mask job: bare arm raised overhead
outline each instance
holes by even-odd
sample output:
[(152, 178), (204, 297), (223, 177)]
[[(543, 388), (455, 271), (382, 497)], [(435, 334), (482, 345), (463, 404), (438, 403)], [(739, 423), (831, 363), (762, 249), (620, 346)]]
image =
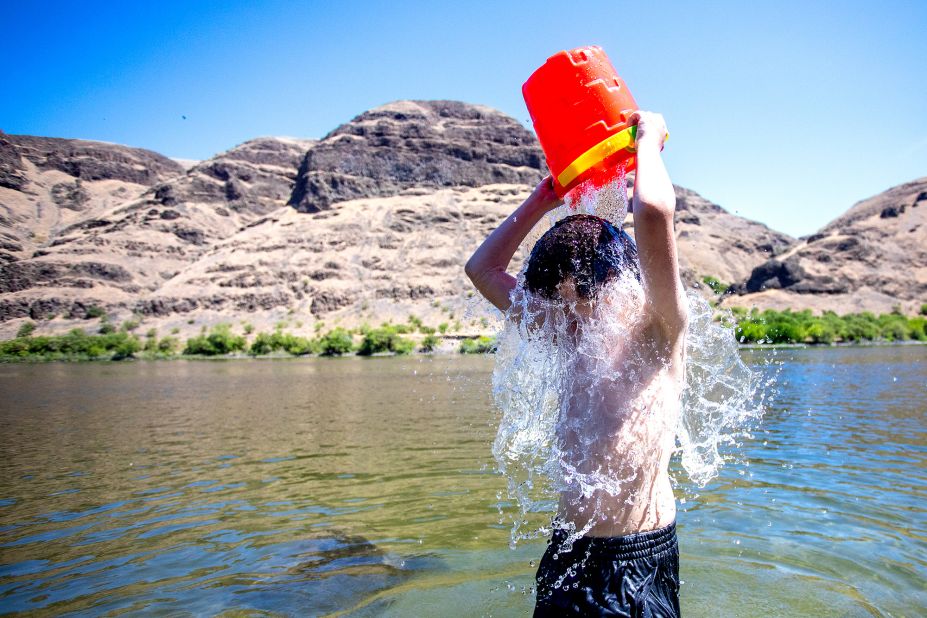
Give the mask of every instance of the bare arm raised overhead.
[(536, 187), (529, 197), (487, 237), (466, 264), (465, 272), (481, 294), (501, 311), (506, 312), (511, 305), (510, 294), (516, 283), (516, 278), (505, 272), (515, 251), (531, 230), (545, 214), (562, 203), (554, 191), (551, 176), (546, 176)]
[(675, 192), (661, 157), (666, 131), (665, 121), (659, 113), (635, 112), (629, 120), (637, 125), (637, 169), (634, 185), (633, 202), (634, 229), (641, 265), (643, 283), (648, 306), (668, 342), (676, 343), (684, 333), (688, 319), (686, 299), (680, 278), (674, 228)]

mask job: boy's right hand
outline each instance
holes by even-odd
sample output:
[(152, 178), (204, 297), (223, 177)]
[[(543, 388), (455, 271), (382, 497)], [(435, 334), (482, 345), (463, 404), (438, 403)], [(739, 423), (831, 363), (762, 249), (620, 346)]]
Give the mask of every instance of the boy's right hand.
[(549, 174), (540, 181), (526, 201), (539, 208), (545, 213), (563, 204), (563, 200), (556, 193), (554, 189), (552, 177)]

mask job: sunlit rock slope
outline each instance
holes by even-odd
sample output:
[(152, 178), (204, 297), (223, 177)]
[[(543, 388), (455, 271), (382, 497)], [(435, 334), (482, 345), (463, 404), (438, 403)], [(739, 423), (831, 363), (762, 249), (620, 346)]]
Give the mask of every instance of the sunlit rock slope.
[[(25, 320), (37, 321), (41, 333), (95, 325), (100, 308), (114, 321), (141, 319), (144, 328), (177, 329), (182, 337), (217, 322), (248, 322), (260, 330), (285, 321), (292, 331), (311, 333), (317, 328), (405, 319), (413, 313), (434, 327), (443, 322), (469, 333), (487, 328), (480, 319), (493, 313), (475, 302), (461, 267), (480, 241), (523, 200), (547, 170), (533, 135), (513, 119), (486, 107), (446, 101), (399, 101), (364, 113), (318, 141), (272, 138), (252, 140), (190, 168), (151, 152), (93, 142), (1, 135), (0, 144), (0, 232), (4, 241), (0, 275), (0, 337), (11, 337)], [(709, 275), (727, 283), (746, 279), (755, 268), (788, 248), (794, 239), (736, 216), (687, 189), (678, 188), (677, 230), (684, 273), (690, 283)], [(536, 238), (548, 223), (544, 221), (528, 240)], [(519, 267), (524, 251), (517, 254), (513, 270)]]
[(749, 275), (734, 288), (735, 294), (725, 299), (726, 305), (755, 306), (760, 308), (834, 310), (840, 313), (866, 311), (886, 313), (898, 307), (907, 313), (916, 313), (927, 300), (927, 177), (894, 187), (858, 203), (841, 216), (785, 252), (756, 266)]

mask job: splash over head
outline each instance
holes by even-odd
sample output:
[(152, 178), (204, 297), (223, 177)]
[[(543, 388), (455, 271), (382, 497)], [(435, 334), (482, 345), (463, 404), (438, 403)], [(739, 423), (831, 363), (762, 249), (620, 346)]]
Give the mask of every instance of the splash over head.
[(526, 289), (547, 299), (558, 299), (560, 295), (559, 286), (567, 280), (573, 280), (577, 296), (585, 300), (594, 299), (603, 285), (617, 278), (627, 271), (640, 281), (640, 269), (636, 245), (629, 235), (601, 217), (583, 214), (576, 214), (560, 220), (540, 238), (533, 248), (526, 266), (524, 282)]
[[(729, 324), (714, 320), (715, 310), (693, 291), (687, 296), (690, 315), (686, 344), (685, 385), (678, 385), (665, 362), (664, 351), (642, 335), (647, 312), (638, 310), (645, 300), (637, 249), (632, 239), (609, 221), (624, 221), (627, 201), (623, 180), (567, 203), (557, 214), (569, 212), (539, 239), (525, 262), (512, 295), (512, 307), (497, 340), (492, 392), (501, 415), (493, 452), (499, 470), (507, 476), (509, 496), (518, 508), (505, 515), (500, 505), (500, 523), (511, 516), (512, 542), (549, 535), (552, 526), (567, 532), (571, 543), (600, 525), (602, 531), (620, 516), (642, 517), (650, 496), (656, 469), (663, 470), (672, 451), (676, 453), (693, 489), (703, 486), (714, 477), (724, 461), (736, 458), (736, 446), (763, 411), (762, 384), (740, 358)], [(671, 473), (677, 484), (683, 484), (678, 466)], [(577, 208), (590, 214), (573, 214)], [(557, 518), (548, 517), (556, 508)]]

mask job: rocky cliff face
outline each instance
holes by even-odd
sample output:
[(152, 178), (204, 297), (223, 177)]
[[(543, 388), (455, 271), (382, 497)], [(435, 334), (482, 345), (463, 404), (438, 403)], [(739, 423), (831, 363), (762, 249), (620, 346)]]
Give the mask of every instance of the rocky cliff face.
[(114, 204), (108, 201), (94, 208), (95, 215), (56, 231), (55, 237), (34, 251), (31, 258), (0, 265), (0, 321), (23, 317), (41, 319), (53, 314), (79, 320), (93, 305), (131, 312), (144, 296), (157, 291), (167, 281), (197, 261), (216, 244), (272, 211), (284, 207), (293, 187), (298, 162), (312, 142), (271, 138), (253, 140), (192, 167), (177, 175), (136, 192)]
[(914, 313), (927, 298), (927, 177), (892, 188), (856, 204), (847, 212), (789, 250), (757, 266), (746, 279), (734, 288), (735, 295), (725, 300), (726, 304), (782, 309), (786, 308), (823, 310), (888, 312), (899, 305), (905, 312)]
[[(481, 240), (519, 204), (546, 171), (535, 138), (516, 121), (488, 108), (453, 102), (404, 101), (370, 110), (319, 141), (266, 138), (254, 140), (186, 169), (151, 152), (151, 169), (143, 174), (143, 151), (117, 150), (121, 158), (135, 152), (138, 159), (118, 159), (106, 145), (83, 142), (80, 149), (26, 157), (9, 135), (0, 151), (0, 203), (8, 214), (37, 196), (28, 193), (41, 186), (42, 217), (0, 221), (3, 234), (32, 234), (0, 267), (0, 337), (10, 337), (25, 319), (40, 321), (40, 332), (95, 325), (86, 319), (99, 306), (118, 321), (136, 315), (146, 328), (175, 329), (185, 337), (212, 323), (248, 321), (260, 331), (283, 321), (309, 335), (317, 323), (351, 325), (418, 316), (432, 325), (461, 322), (462, 332), (485, 330), (482, 320), (493, 313), (477, 302), (461, 266)], [(709, 274), (727, 283), (744, 278), (758, 265), (787, 248), (792, 239), (729, 213), (691, 191), (678, 187), (677, 229), (683, 270), (691, 282)], [(125, 168), (120, 176), (92, 171), (115, 159)], [(547, 221), (531, 235), (512, 265), (514, 271)], [(53, 224), (40, 224), (52, 203), (60, 214)], [(97, 151), (103, 163), (86, 161)]]
[(734, 215), (692, 191), (681, 187), (676, 187), (677, 204), (675, 218), (675, 224), (680, 264), (684, 281), (694, 285), (709, 275), (727, 285), (741, 280), (749, 274), (753, 266), (783, 252), (796, 241), (792, 237), (775, 231), (760, 223)]
[(368, 111), (333, 131), (306, 153), (290, 203), (301, 212), (319, 212), (338, 202), (360, 198), (391, 196), (411, 187), (435, 189), (460, 186), (475, 187), (496, 183), (527, 184), (536, 183), (545, 167), (534, 136), (512, 118), (490, 108), (451, 101), (399, 101)]
[(0, 132), (0, 261), (8, 262), (32, 256), (35, 250), (53, 241), (60, 233), (75, 225), (90, 224), (101, 212), (135, 197), (154, 184), (183, 172), (179, 164), (159, 154), (141, 149), (90, 141), (10, 135)]

